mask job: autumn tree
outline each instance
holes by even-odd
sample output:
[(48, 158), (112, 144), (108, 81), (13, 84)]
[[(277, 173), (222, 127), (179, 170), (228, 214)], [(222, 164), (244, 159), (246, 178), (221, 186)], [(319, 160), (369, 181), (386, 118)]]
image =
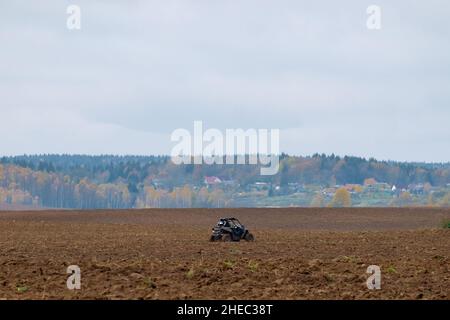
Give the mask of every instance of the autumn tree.
[(191, 208), (192, 206), (192, 202), (193, 194), (191, 188), (187, 185), (186, 185), (181, 189), (182, 207), (185, 208)]
[(200, 207), (204, 207), (208, 206), (209, 192), (207, 188), (206, 187), (202, 187), (198, 192), (197, 196), (196, 197), (196, 206)]
[(394, 206), (398, 206), (400, 207), (405, 206), (409, 206), (413, 204), (413, 199), (410, 193), (406, 191), (403, 191), (398, 197), (393, 200), (391, 204)]
[(432, 207), (436, 206), (435, 205), (435, 202), (433, 196), (434, 195), (430, 193), (429, 195), (428, 193), (427, 202), (427, 206)]
[(450, 192), (448, 192), (443, 198), (440, 203), (440, 206), (443, 207), (450, 207)]
[(330, 204), (331, 207), (350, 207), (351, 205), (351, 196), (349, 192), (345, 188), (341, 187), (336, 192)]
[(324, 207), (325, 205), (325, 201), (323, 196), (322, 193), (318, 192), (314, 197), (311, 202), (310, 207)]
[(225, 206), (225, 199), (224, 197), (225, 195), (223, 190), (216, 188), (210, 193), (209, 198), (208, 200), (212, 207), (220, 208)]

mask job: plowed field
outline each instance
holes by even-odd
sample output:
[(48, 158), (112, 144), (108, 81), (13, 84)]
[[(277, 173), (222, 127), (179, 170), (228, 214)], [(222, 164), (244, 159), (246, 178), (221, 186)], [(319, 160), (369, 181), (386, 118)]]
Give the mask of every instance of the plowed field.
[[(372, 209), (325, 209), (273, 208), (269, 209), (208, 209), (93, 211), (52, 211), (0, 212), (0, 299), (254, 299), (450, 299), (450, 231), (440, 228), (441, 221), (450, 218), (450, 209), (425, 209), (421, 208), (401, 209), (384, 208)], [(210, 243), (208, 239), (211, 228), (221, 216), (235, 216), (250, 229), (257, 239), (253, 242), (225, 243)], [(369, 290), (366, 285), (368, 265), (378, 265), (381, 269), (381, 290)], [(69, 275), (65, 272), (70, 264), (81, 268), (81, 290), (69, 290), (65, 284)]]

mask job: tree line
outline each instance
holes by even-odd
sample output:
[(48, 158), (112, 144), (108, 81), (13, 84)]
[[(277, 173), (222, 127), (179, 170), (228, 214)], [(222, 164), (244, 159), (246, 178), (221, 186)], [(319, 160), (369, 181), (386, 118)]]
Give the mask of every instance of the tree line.
[(227, 189), (220, 187), (206, 187), (203, 180), (207, 176), (216, 176), (225, 181), (229, 181), (234, 191), (256, 182), (265, 182), (282, 187), (292, 183), (327, 186), (350, 184), (362, 184), (366, 178), (373, 178), (377, 181), (386, 182), (399, 188), (418, 183), (425, 183), (435, 186), (444, 186), (450, 183), (450, 163), (409, 163), (385, 161), (355, 157), (318, 154), (306, 157), (290, 156), (284, 153), (280, 157), (280, 168), (278, 174), (271, 176), (261, 176), (259, 165), (174, 165), (168, 156), (120, 156), (102, 155), (98, 156), (76, 155), (29, 155), (0, 158), (0, 203), (14, 203), (55, 208), (122, 208), (145, 207), (217, 207), (234, 205)]

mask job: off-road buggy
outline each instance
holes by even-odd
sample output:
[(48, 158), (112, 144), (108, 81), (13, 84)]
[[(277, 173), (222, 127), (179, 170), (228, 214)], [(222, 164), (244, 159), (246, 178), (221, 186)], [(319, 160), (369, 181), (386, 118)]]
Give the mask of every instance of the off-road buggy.
[(234, 218), (220, 218), (217, 224), (212, 230), (212, 234), (209, 241), (239, 241), (243, 239), (247, 241), (253, 241), (254, 237), (245, 227), (245, 226), (240, 223), (238, 219)]

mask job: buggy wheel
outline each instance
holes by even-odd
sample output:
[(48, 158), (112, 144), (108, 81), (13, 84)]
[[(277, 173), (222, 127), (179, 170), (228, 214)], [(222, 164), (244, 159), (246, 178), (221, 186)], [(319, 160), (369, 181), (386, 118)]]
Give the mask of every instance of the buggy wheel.
[(250, 233), (248, 231), (244, 237), (245, 240), (248, 241), (254, 241), (254, 236)]
[(231, 242), (232, 240), (231, 235), (227, 233), (225, 234), (223, 234), (222, 237), (222, 241), (225, 242)]
[(214, 234), (210, 236), (210, 241), (212, 242), (216, 242), (221, 240), (222, 239), (222, 235), (214, 235)]

